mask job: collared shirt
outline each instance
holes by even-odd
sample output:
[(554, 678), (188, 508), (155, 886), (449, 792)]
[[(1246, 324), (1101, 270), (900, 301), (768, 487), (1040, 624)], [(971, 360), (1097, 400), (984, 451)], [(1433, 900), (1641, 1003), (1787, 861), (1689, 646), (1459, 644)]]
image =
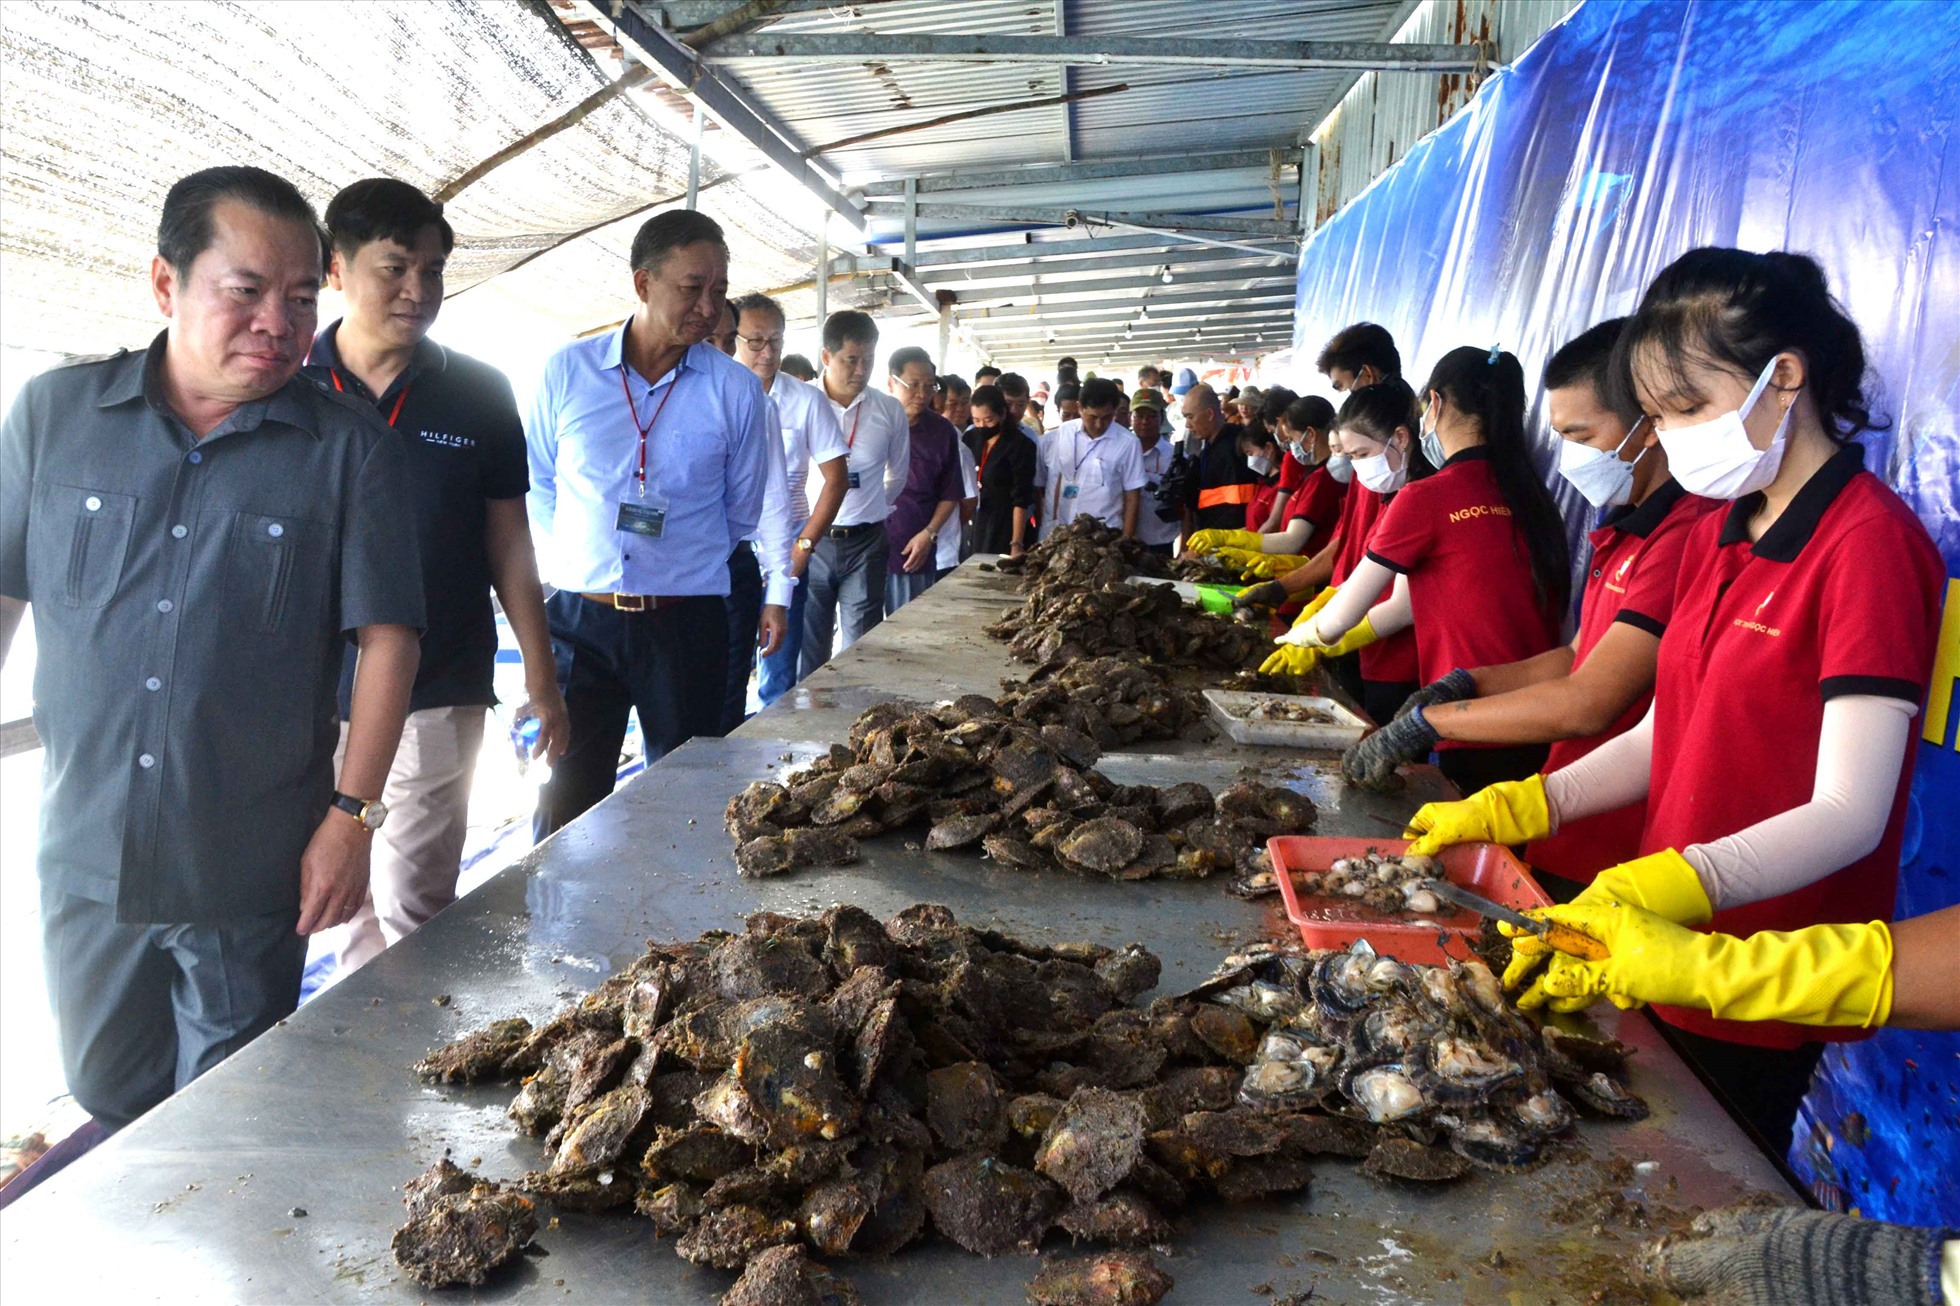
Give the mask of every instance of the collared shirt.
[[(672, 596), (729, 594), (727, 559), (737, 542), (751, 537), (761, 521), (768, 469), (769, 410), (755, 374), (705, 342), (688, 347), (673, 370), (650, 382), (624, 361), (625, 327), (567, 345), (548, 360), (526, 423), (531, 475), (528, 507), (544, 580), (563, 590)], [(665, 510), (659, 537), (621, 529), (621, 505)], [(647, 425), (645, 494), (636, 479), (642, 427)]]
[[(1893, 491), (1863, 468), (1863, 448), (1849, 443), (1808, 479), (1775, 522), (1752, 544), (1746, 527), (1764, 500), (1759, 492), (1697, 519), (1689, 534), (1674, 609), (1657, 657), (1652, 768), (1641, 854), (1720, 839), (1812, 801), (1825, 702), (1842, 694), (1899, 697), (1920, 711), (1932, 669), (1946, 579), (1941, 557), (1922, 523)], [(1908, 739), (1892, 806), (1879, 845), (1865, 857), (1799, 890), (1716, 913), (1708, 929), (1737, 936), (1837, 922), (1863, 922), (1892, 917), (1917, 740)], [(1706, 1013), (1656, 1006), (1656, 1014), (1682, 1028), (1749, 1045), (1792, 1048), (1804, 1041), (1863, 1037), (1866, 1032), (1719, 1020)]]
[[(368, 402), (403, 436), (409, 471), (407, 488), (417, 528), (428, 618), (409, 710), (494, 704), (492, 684), (497, 644), (486, 533), (488, 500), (522, 500), (529, 486), (524, 434), (510, 383), (498, 369), (424, 338), (408, 365), (379, 397), (339, 362), (336, 321), (317, 336), (303, 371), (319, 384)], [(342, 719), (349, 717), (356, 650), (349, 646), (338, 692)]]
[(1146, 545), (1161, 545), (1176, 542), (1181, 530), (1181, 521), (1175, 516), (1168, 521), (1159, 516), (1157, 503), (1154, 497), (1156, 485), (1170, 468), (1175, 456), (1175, 450), (1167, 435), (1161, 435), (1156, 443), (1147, 450), (1139, 446), (1140, 465), (1145, 477), (1145, 488), (1139, 508), (1137, 538)]
[[(1672, 616), (1679, 577), (1687, 563), (1686, 544), (1694, 523), (1716, 503), (1688, 494), (1670, 477), (1639, 504), (1613, 509), (1590, 535), (1592, 552), (1582, 599), (1573, 670), (1577, 671), (1613, 625), (1623, 623), (1661, 638)], [(1645, 802), (1562, 823), (1557, 834), (1528, 845), (1527, 860), (1536, 867), (1586, 884), (1605, 868), (1635, 858), (1645, 815)], [(1553, 742), (1543, 771), (1546, 775), (1570, 765), (1642, 721), (1652, 701), (1651, 691), (1639, 695), (1607, 729), (1595, 735)]]
[(902, 404), (892, 395), (866, 387), (848, 406), (828, 400), (846, 443), (850, 487), (833, 525), (850, 526), (884, 522), (906, 487), (910, 468), (910, 444), (909, 423)]
[[(1526, 540), (1500, 490), (1485, 447), (1479, 446), (1458, 452), (1434, 475), (1405, 485), (1387, 505), (1367, 545), (1367, 558), (1407, 577), (1420, 681), (1430, 683), (1458, 667), (1473, 668), (1514, 662), (1545, 652), (1559, 642), (1561, 617), (1538, 598)], [(1438, 748), (1462, 747), (1460, 741), (1442, 740)]]
[(908, 426), (909, 456), (906, 487), (894, 504), (887, 522), (890, 544), (887, 566), (893, 575), (904, 571), (903, 546), (927, 527), (940, 502), (958, 503), (963, 496), (958, 431), (943, 417), (929, 409)]
[[(959, 513), (955, 512), (947, 519), (939, 534), (936, 550), (936, 566), (943, 571), (959, 565), (964, 529)], [(978, 499), (977, 464), (970, 450), (962, 439), (957, 445), (960, 464), (963, 499), (969, 501)]]
[[(1302, 468), (1299, 484), (1287, 501), (1283, 525), (1297, 518), (1304, 518), (1313, 527), (1303, 552), (1311, 554), (1324, 547), (1342, 516), (1342, 508), (1350, 486), (1334, 479), (1323, 462), (1310, 468)], [(1299, 466), (1289, 455), (1285, 461)]]
[(1092, 516), (1120, 530), (1124, 523), (1125, 493), (1142, 489), (1146, 479), (1142, 465), (1140, 443), (1128, 429), (1112, 423), (1102, 437), (1092, 438), (1084, 432), (1080, 419), (1070, 419), (1044, 438), (1035, 480), (1042, 490), (1040, 536), (1045, 540), (1053, 529), (1079, 516)]
[(751, 536), (764, 586), (764, 604), (787, 607), (793, 598), (796, 581), (790, 570), (792, 541), (805, 518), (793, 515), (790, 504), (785, 457), (778, 415), (774, 405), (765, 404), (769, 437), (765, 444), (767, 462), (761, 519)]
[(45, 748), (39, 867), (44, 885), (116, 907), (119, 919), (135, 922), (208, 922), (298, 909), (300, 857), (331, 802), (337, 685), (347, 632), (369, 625), (422, 625), (425, 614), (404, 443), (366, 404), (295, 377), (268, 398), (242, 405), (199, 441), (165, 404), (156, 375), (168, 338), (161, 334), (147, 351), (56, 369), (29, 380), (0, 429), (0, 592), (31, 604), (36, 639), (35, 720)]
[(807, 485), (811, 464), (820, 464), (839, 457), (847, 457), (849, 453), (832, 404), (818, 387), (779, 372), (766, 393), (780, 423), (785, 457), (790, 509), (799, 528), (811, 514)]

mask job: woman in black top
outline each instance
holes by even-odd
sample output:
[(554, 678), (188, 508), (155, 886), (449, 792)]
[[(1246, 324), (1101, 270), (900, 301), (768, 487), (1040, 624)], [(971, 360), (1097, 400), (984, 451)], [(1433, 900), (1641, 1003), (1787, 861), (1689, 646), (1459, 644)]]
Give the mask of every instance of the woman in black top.
[(1032, 537), (1029, 515), (1037, 500), (1034, 481), (1038, 453), (1037, 446), (1008, 416), (1007, 400), (997, 386), (987, 385), (974, 389), (971, 398), (973, 424), (963, 436), (978, 470), (979, 501), (969, 528), (971, 552), (1019, 556), (1023, 551), (1024, 540)]

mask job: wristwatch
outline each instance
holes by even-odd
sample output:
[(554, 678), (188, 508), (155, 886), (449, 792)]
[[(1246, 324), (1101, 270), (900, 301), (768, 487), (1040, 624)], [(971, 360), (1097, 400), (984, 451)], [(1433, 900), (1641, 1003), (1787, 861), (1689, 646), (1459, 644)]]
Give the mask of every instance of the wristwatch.
[(353, 816), (370, 834), (382, 827), (388, 814), (388, 807), (379, 800), (367, 801), (336, 791), (333, 796), (332, 806)]
[(799, 536), (795, 542), (795, 546), (800, 552), (807, 553), (813, 552), (815, 547), (815, 541), (808, 538)]

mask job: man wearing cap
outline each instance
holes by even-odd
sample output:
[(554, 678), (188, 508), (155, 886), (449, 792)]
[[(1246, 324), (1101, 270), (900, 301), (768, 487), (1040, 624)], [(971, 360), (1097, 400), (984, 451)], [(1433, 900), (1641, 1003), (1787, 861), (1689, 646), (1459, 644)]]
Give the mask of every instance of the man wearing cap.
[(1163, 437), (1164, 400), (1156, 389), (1140, 385), (1130, 401), (1130, 428), (1140, 445), (1140, 464), (1145, 480), (1139, 510), (1136, 537), (1152, 552), (1167, 556), (1171, 554), (1181, 528), (1181, 512), (1175, 503), (1171, 506), (1169, 519), (1162, 515), (1162, 507), (1156, 499), (1159, 483), (1171, 467), (1175, 452), (1170, 442)]

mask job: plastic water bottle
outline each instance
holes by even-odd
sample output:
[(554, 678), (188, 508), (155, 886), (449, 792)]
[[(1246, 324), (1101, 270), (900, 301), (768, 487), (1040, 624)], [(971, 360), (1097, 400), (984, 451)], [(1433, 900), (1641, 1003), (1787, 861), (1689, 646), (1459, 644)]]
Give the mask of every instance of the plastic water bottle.
[(540, 720), (535, 716), (524, 716), (515, 720), (510, 729), (510, 736), (516, 755), (520, 776), (527, 773), (540, 736)]

